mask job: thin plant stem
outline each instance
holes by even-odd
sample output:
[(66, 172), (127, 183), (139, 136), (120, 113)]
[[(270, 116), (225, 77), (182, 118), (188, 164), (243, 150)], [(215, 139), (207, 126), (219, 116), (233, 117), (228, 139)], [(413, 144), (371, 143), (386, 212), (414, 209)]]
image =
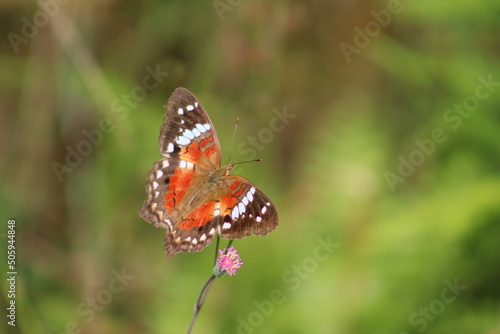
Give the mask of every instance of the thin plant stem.
[(218, 256), (218, 252), (220, 239), (220, 237), (217, 233), (216, 244), (215, 251), (214, 262), (214, 266), (216, 265), (216, 261)]
[(205, 284), (202, 289), (199, 296), (194, 308), (194, 314), (191, 323), (187, 332), (187, 334), (190, 334), (197, 318), (199, 312), (204, 302), (212, 284), (216, 277), (215, 275), (211, 275), (211, 276)]
[[(194, 314), (188, 330), (186, 334), (190, 334), (192, 330), (200, 310), (205, 300), (214, 281), (216, 277), (213, 273), (205, 284), (204, 284), (194, 308)], [(220, 239), (219, 235), (217, 235), (215, 252), (214, 265), (216, 265), (216, 261), (218, 256), (219, 245)], [(234, 240), (229, 240), (226, 252), (227, 254), (227, 250), (231, 245)]]

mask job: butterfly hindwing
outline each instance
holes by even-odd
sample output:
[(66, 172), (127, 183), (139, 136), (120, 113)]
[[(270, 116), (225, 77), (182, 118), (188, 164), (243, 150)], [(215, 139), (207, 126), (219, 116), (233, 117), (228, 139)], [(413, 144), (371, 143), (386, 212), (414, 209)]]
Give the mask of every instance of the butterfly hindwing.
[(233, 175), (223, 177), (220, 199), (208, 201), (191, 212), (171, 231), (166, 233), (165, 240), (165, 249), (169, 257), (180, 251), (194, 252), (199, 251), (210, 244), (216, 234), (227, 239), (239, 239), (253, 235), (266, 235), (278, 226), (278, 217), (277, 212), (272, 202), (264, 193), (248, 180), (242, 177)]
[(165, 241), (164, 246), (167, 256), (171, 257), (179, 252), (189, 252), (194, 253), (203, 250), (206, 246), (210, 245), (217, 231), (216, 225), (218, 220), (212, 218), (205, 223), (204, 225), (191, 227), (190, 229), (176, 228), (167, 230), (165, 234)]
[(271, 200), (256, 186), (248, 180), (240, 176), (234, 175), (227, 175), (223, 181), (224, 185), (229, 191), (227, 197), (230, 204), (225, 212), (221, 212), (221, 219), (219, 225), (219, 233), (222, 238), (231, 239), (238, 239), (253, 235), (266, 235), (278, 226), (278, 214)]

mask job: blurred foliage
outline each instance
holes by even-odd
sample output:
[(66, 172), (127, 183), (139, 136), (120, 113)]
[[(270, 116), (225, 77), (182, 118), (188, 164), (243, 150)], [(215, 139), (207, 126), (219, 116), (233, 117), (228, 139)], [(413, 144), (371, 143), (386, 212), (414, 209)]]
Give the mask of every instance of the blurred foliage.
[[(262, 163), (238, 166), (236, 172), (252, 180), (273, 199), (280, 215), (280, 227), (265, 237), (253, 237), (234, 242), (246, 264), (235, 277), (217, 279), (197, 321), (194, 333), (500, 333), (500, 124), (499, 1), (446, 1), (308, 1), (69, 1), (43, 0), (39, 2), (8, 0), (0, 5), (2, 43), (0, 87), (1, 106), (1, 221), (17, 220), (17, 327), (1, 322), (2, 333), (185, 333), (191, 319), (193, 305), (204, 282), (210, 276), (214, 245), (197, 254), (180, 254), (168, 260), (163, 253), (163, 234), (136, 215), (143, 202), (146, 173), (158, 158), (157, 139), (164, 112), (163, 105), (176, 87), (185, 86), (197, 95), (209, 113), (221, 139), (224, 160), (228, 157), (235, 117), (242, 117), (232, 158), (240, 162), (255, 156), (265, 159)], [(167, 73), (152, 90), (141, 89), (149, 72), (159, 70)], [(108, 295), (109, 285), (122, 271), (131, 277), (119, 292)], [(280, 130), (271, 131), (277, 112), (293, 115)], [(4, 311), (8, 300), (4, 279), (0, 305)], [(339, 245), (330, 254), (320, 247), (327, 241)], [(0, 232), (3, 255), (6, 247), (6, 223)], [(86, 154), (68, 161), (70, 150), (80, 150)], [(57, 174), (54, 161), (69, 168)], [(92, 132), (96, 145), (84, 146)]]

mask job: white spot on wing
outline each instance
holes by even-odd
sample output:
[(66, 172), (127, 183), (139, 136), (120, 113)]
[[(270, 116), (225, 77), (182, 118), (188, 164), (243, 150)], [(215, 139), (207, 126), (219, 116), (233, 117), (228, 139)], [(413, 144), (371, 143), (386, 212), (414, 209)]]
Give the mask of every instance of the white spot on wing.
[(155, 191), (155, 195), (153, 196), (158, 197), (159, 195), (159, 191)]
[(194, 110), (194, 106), (192, 105), (187, 105), (186, 108), (189, 112), (190, 111)]
[(184, 115), (182, 114), (184, 113), (182, 108), (179, 108), (178, 110), (178, 114), (180, 115)]
[(210, 235), (214, 235), (215, 233), (215, 228), (212, 228), (209, 232)]
[(265, 214), (266, 210), (267, 212), (267, 207), (265, 206), (263, 206), (261, 210), (261, 214)]
[(165, 168), (169, 166), (169, 162), (167, 160), (163, 160), (162, 163), (162, 167)]
[(246, 195), (246, 199), (247, 197), (250, 203), (251, 202), (253, 201), (253, 196), (251, 192), (252, 191), (248, 191)]
[(167, 152), (172, 152), (174, 151), (174, 147), (173, 143), (169, 143), (167, 147)]
[(239, 213), (238, 206), (234, 206), (233, 211), (232, 209), (232, 213), (231, 215), (232, 219), (236, 219), (239, 215)]
[(205, 124), (202, 126), (204, 126), (206, 130), (210, 130), (210, 128), (211, 128), (209, 124)]
[(187, 242), (191, 242), (191, 237), (188, 237), (184, 240)]
[(255, 218), (257, 222), (261, 222), (262, 220), (263, 219), (259, 216), (258, 216)]
[(194, 245), (196, 245), (198, 242), (196, 238), (195, 238), (190, 242)]
[[(172, 224), (170, 220), (169, 219), (165, 219), (165, 221), (167, 225), (171, 230), (172, 228)], [(162, 213), (161, 217), (162, 215), (163, 217), (163, 212), (160, 211)]]
[(182, 168), (186, 168), (187, 164), (187, 162), (183, 160), (180, 160), (179, 167)]
[(206, 132), (208, 130), (201, 124), (196, 124), (196, 128), (202, 133)]
[(163, 176), (163, 172), (160, 170), (159, 169), (156, 173), (156, 178), (158, 178), (158, 179), (162, 177)]
[(189, 130), (188, 129), (183, 132), (183, 136), (187, 137), (189, 139), (193, 139), (195, 137), (193, 133)]
[(195, 102), (194, 104), (196, 108), (199, 106), (198, 102)]
[(244, 204), (240, 202), (238, 205), (239, 210), (240, 214), (243, 214), (244, 213), (246, 208)]
[(271, 206), (271, 203), (270, 202), (266, 202), (266, 206)]
[(200, 238), (200, 242), (202, 242), (206, 240), (206, 238), (207, 238), (205, 234), (203, 234)]
[(229, 229), (231, 227), (231, 223), (227, 222), (225, 222), (222, 227), (222, 229)]
[(248, 205), (249, 201), (247, 197), (245, 196), (242, 200), (242, 201), (245, 206)]
[(195, 129), (192, 129), (192, 131), (195, 137), (197, 137), (201, 135), (201, 133), (197, 128), (193, 128)]
[(250, 191), (252, 194), (255, 194), (256, 190), (253, 186), (252, 188), (251, 186)]
[(154, 181), (153, 184), (153, 188), (155, 189), (159, 186), (158, 182)]
[(191, 141), (187, 138), (183, 136), (180, 136), (176, 141), (177, 144), (182, 145), (188, 145)]
[(219, 216), (220, 214), (220, 202), (216, 202), (214, 212), (214, 216)]

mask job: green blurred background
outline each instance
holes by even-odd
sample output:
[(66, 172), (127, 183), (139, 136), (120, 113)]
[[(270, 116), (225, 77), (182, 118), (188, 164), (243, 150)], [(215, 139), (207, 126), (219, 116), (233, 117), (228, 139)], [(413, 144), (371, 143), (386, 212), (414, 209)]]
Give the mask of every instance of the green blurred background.
[[(7, 219), (16, 219), (17, 273), (17, 327), (8, 326), (4, 313), (8, 301), (6, 279), (1, 280), (2, 333), (185, 333), (192, 316), (193, 304), (211, 271), (214, 245), (197, 254), (182, 253), (169, 260), (163, 252), (163, 232), (144, 222), (136, 213), (144, 202), (146, 174), (159, 156), (157, 140), (167, 99), (176, 87), (185, 86), (199, 97), (218, 130), (225, 162), (229, 153), (235, 118), (241, 117), (232, 160), (265, 159), (260, 163), (238, 166), (235, 172), (252, 180), (273, 199), (280, 216), (280, 227), (265, 237), (252, 237), (234, 242), (246, 265), (235, 276), (216, 279), (192, 333), (395, 333), (500, 333), (500, 39), (500, 1), (446, 1), (205, 1), (20, 1), (8, 0), (1, 3), (1, 158), (2, 268), (6, 268)], [(154, 83), (149, 72), (162, 71)]]

